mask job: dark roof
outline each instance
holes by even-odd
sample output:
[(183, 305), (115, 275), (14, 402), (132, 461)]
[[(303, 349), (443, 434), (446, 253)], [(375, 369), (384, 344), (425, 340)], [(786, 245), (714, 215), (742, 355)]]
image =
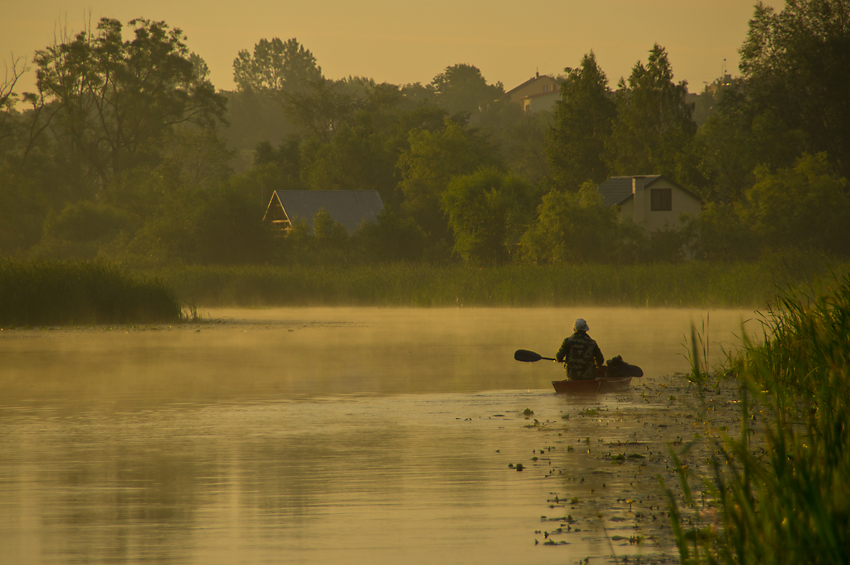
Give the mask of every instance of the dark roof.
[(632, 185), (632, 179), (634, 178), (638, 188), (643, 188), (648, 184), (658, 179), (661, 175), (655, 175), (651, 176), (623, 176), (611, 177), (599, 185), (598, 190), (603, 197), (607, 205), (620, 205), (633, 196)]
[(607, 205), (620, 205), (632, 197), (632, 179), (634, 179), (637, 190), (640, 190), (645, 188), (662, 178), (680, 189), (687, 194), (698, 200), (700, 199), (688, 190), (663, 175), (643, 175), (639, 176), (619, 176), (611, 177), (599, 185), (598, 191), (603, 197)]
[(339, 190), (309, 190), (305, 191), (287, 190), (281, 190), (275, 192), (290, 220), (295, 222), (297, 218), (304, 218), (312, 228), (313, 215), (324, 207), (333, 219), (343, 225), (350, 233), (354, 233), (363, 221), (369, 222), (374, 221), (383, 208), (383, 202), (378, 192), (374, 190), (351, 191)]
[(541, 79), (549, 79), (557, 83), (561, 82), (557, 77), (553, 77), (549, 75), (540, 75), (538, 74), (515, 87), (505, 93), (505, 96), (509, 97), (515, 92), (524, 87), (537, 81)]

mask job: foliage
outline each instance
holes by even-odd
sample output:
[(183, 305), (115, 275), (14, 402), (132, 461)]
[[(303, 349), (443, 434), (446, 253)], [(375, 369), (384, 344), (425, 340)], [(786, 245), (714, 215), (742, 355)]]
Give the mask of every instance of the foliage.
[(518, 104), (512, 103), (509, 98), (504, 98), (494, 104), (479, 116), (479, 128), (491, 141), (499, 152), (499, 159), (507, 169), (535, 185), (551, 182), (550, 168), (546, 153), (548, 131), (551, 127), (551, 114), (545, 110), (526, 114)]
[(348, 232), (344, 226), (333, 219), (329, 212), (325, 208), (321, 208), (314, 216), (313, 221), (313, 231), (315, 238), (319, 241), (325, 242), (329, 245), (337, 247), (344, 244), (348, 239)]
[(403, 209), (410, 214), (426, 234), (431, 244), (450, 240), (451, 236), (441, 206), (442, 195), (453, 176), (469, 174), (482, 167), (496, 166), (498, 160), (495, 148), (476, 130), (467, 128), (452, 119), (446, 119), (441, 130), (413, 129), (409, 135), (409, 148), (401, 153), (398, 162), (402, 177), (399, 185), (404, 197)]
[[(17, 58), (0, 86), (0, 254), (48, 258), (102, 258), (145, 266), (203, 262), (304, 264), (421, 261), (436, 265), (458, 258), (477, 265), (505, 262), (668, 262), (691, 258), (738, 262), (793, 248), (850, 255), (842, 227), (847, 221), (847, 100), (847, 0), (794, 0), (781, 13), (758, 5), (742, 50), (742, 79), (725, 75), (702, 93), (698, 132), (684, 82), (676, 83), (666, 49), (656, 44), (613, 93), (591, 50), (566, 75), (555, 112), (525, 113), (471, 64), (450, 65), (429, 82), (397, 86), (358, 76), (326, 80), (312, 52), (295, 39), (263, 39), (234, 58), (235, 91), (215, 93), (203, 60), (189, 51), (183, 32), (162, 22), (138, 19), (125, 24), (107, 18), (75, 35), (61, 29), (54, 43), (35, 53), (38, 92), (19, 94), (15, 89), (27, 65)], [(376, 223), (335, 242), (297, 226), (286, 240), (269, 241), (259, 221), (274, 190), (379, 190), (387, 210)], [(647, 234), (600, 206), (590, 185), (577, 196), (584, 181), (600, 182), (610, 174), (664, 174), (702, 197), (705, 212), (687, 222), (686, 229)], [(552, 191), (534, 216), (539, 195)]]
[(777, 286), (808, 283), (831, 267), (838, 273), (850, 273), (850, 266), (833, 262), (827, 258), (801, 254), (793, 256), (778, 256), (752, 263), (728, 263), (693, 261), (681, 264), (581, 265), (562, 263), (543, 265), (516, 264), (488, 267), (472, 267), (458, 264), (438, 265), (426, 262), (398, 262), (378, 265), (353, 262), (309, 264), (309, 256), (303, 261), (286, 261), (281, 265), (211, 266), (205, 265), (159, 268), (143, 272), (161, 278), (174, 288), (183, 302), (207, 306), (319, 306), (486, 307), (507, 306), (522, 307), (609, 306), (699, 308), (759, 308), (775, 294)]
[(549, 132), (546, 152), (554, 177), (560, 186), (567, 190), (577, 190), (587, 179), (600, 184), (609, 174), (608, 166), (603, 160), (605, 145), (609, 138), (617, 110), (607, 85), (607, 77), (596, 62), (595, 54), (591, 51), (582, 58), (580, 67), (574, 69), (566, 68), (567, 77), (561, 88), (560, 97), (553, 118), (554, 123)]
[(537, 220), (521, 238), (522, 256), (533, 263), (596, 263), (610, 261), (616, 256), (620, 228), (617, 210), (604, 204), (592, 180), (583, 184), (579, 193), (554, 190), (545, 195), (539, 207)]
[(199, 59), (191, 57), (180, 29), (170, 29), (165, 23), (140, 19), (130, 20), (134, 35), (132, 40), (123, 40), (123, 26), (118, 20), (102, 18), (95, 31), (86, 30), (37, 52), (34, 61), (37, 67), (38, 96), (30, 94), (27, 99), (36, 106), (42, 105), (45, 116), (39, 119), (49, 122), (60, 134), (57, 140), (66, 144), (72, 154), (86, 164), (88, 176), (95, 178), (103, 185), (123, 172), (143, 164), (155, 166), (160, 155), (161, 142), (176, 124), (191, 123), (211, 128), (224, 112), (224, 98), (216, 93), (206, 77), (206, 69)]
[(310, 136), (324, 143), (329, 142), (336, 130), (353, 116), (356, 108), (356, 100), (352, 94), (346, 91), (344, 81), (333, 81), (322, 78), (307, 84), (304, 92), (285, 92), (283, 98), (283, 105), (285, 113), (304, 135)]
[(518, 177), (510, 174), (504, 174), (494, 168), (487, 168), (468, 175), (457, 176), (452, 179), (442, 197), (443, 209), (448, 216), (454, 236), (454, 252), (468, 263), (479, 265), (491, 265), (505, 263), (511, 258), (512, 252), (525, 228), (530, 222), (536, 202), (532, 188)]
[(287, 92), (296, 93), (306, 90), (309, 84), (322, 79), (321, 69), (312, 53), (294, 38), (283, 41), (276, 37), (270, 40), (262, 38), (254, 47), (252, 54), (245, 50), (240, 50), (233, 64), (234, 74), (234, 81), (240, 91), (253, 92), (273, 91), (278, 93)]
[(742, 217), (764, 241), (768, 246), (814, 248), (845, 255), (850, 254), (850, 239), (846, 236), (850, 222), (850, 184), (846, 179), (834, 176), (825, 154), (815, 156), (805, 155), (798, 160), (793, 168), (785, 169), (772, 173), (765, 168), (757, 169), (755, 185), (746, 192), (746, 205), (743, 209)]
[(745, 260), (753, 260), (759, 256), (760, 248), (760, 239), (751, 226), (740, 217), (740, 206), (715, 202), (708, 202), (697, 218), (687, 218), (685, 231), (690, 239), (688, 244), (694, 257), (706, 260), (734, 261)]
[(66, 206), (58, 216), (50, 217), (45, 223), (45, 235), (52, 238), (76, 242), (89, 242), (108, 239), (112, 238), (129, 224), (129, 218), (127, 214), (111, 206), (84, 201), (79, 203)]
[(47, 203), (34, 188), (35, 180), (0, 167), (0, 256), (8, 256), (20, 253), (37, 243), (42, 236), (42, 226), (47, 215), (48, 207)]
[(334, 219), (326, 209), (320, 208), (309, 221), (303, 217), (294, 218), (292, 227), (285, 237), (275, 239), (271, 244), (270, 262), (291, 267), (298, 265), (313, 268), (324, 265), (339, 266), (348, 265), (360, 261), (360, 255), (356, 252), (354, 239), (345, 227)]
[(380, 213), (375, 222), (366, 223), (360, 226), (356, 235), (359, 244), (362, 248), (367, 261), (378, 263), (407, 261), (411, 262), (421, 260), (425, 246), (425, 235), (421, 228), (408, 216), (394, 212), (390, 207), (385, 207)]
[(262, 143), (272, 146), (285, 143), (296, 134), (296, 128), (287, 117), (277, 93), (269, 91), (236, 91), (223, 93), (227, 98), (226, 124), (219, 128), (220, 135), (226, 139), (229, 147), (238, 153), (238, 158), (233, 160), (234, 169), (240, 174), (253, 165), (254, 150)]
[(302, 181), (301, 166), (303, 149), (297, 137), (290, 137), (275, 148), (268, 142), (264, 142), (257, 145), (254, 150), (254, 166), (240, 177), (243, 184), (257, 188), (262, 194), (261, 200), (268, 201), (275, 190), (305, 190), (308, 186)]
[(52, 324), (88, 324), (171, 322), (180, 320), (181, 310), (172, 290), (159, 280), (129, 276), (110, 264), (98, 262), (31, 262), (0, 260), (0, 326), (26, 326)]
[[(729, 359), (725, 368), (741, 380), (743, 393), (740, 437), (730, 437), (717, 447), (714, 473), (700, 484), (681, 475), (686, 496), (683, 510), (671, 494), (671, 515), (676, 516), (707, 506), (718, 515), (721, 529), (706, 537), (688, 536), (677, 519), (674, 523), (683, 564), (692, 565), (703, 563), (819, 563), (842, 564), (850, 561), (850, 491), (846, 479), (850, 470), (850, 353), (850, 276), (845, 275), (825, 284), (819, 292), (810, 295), (790, 290), (777, 298), (764, 320), (764, 343), (745, 342), (745, 350)], [(754, 449), (751, 438), (764, 437), (762, 449)], [(691, 483), (701, 490), (702, 504), (694, 495)], [(756, 412), (750, 405), (757, 406), (761, 426), (755, 427)]]
[(780, 13), (760, 3), (756, 7), (745, 42), (741, 48), (741, 68), (755, 112), (759, 115), (768, 115), (770, 120), (782, 120), (790, 130), (799, 130), (805, 133), (806, 143), (805, 150), (812, 154), (824, 152), (842, 176), (850, 177), (850, 83), (847, 79), (847, 69), (850, 65), (850, 3), (846, 0), (795, 0), (788, 2)]
[[(396, 188), (399, 180), (396, 166), (397, 152), (400, 150), (383, 126), (374, 115), (365, 113), (352, 120), (352, 125), (343, 125), (327, 144), (305, 144), (302, 154), (301, 179), (307, 187), (316, 190), (378, 190), (383, 200), (391, 203), (398, 200), (396, 196)], [(393, 126), (387, 125), (387, 130)]]
[(274, 238), (269, 231), (257, 218), (262, 218), (266, 206), (260, 203), (248, 192), (244, 191), (237, 185), (225, 185), (202, 202), (195, 203), (197, 209), (193, 216), (190, 230), (194, 253), (186, 259), (206, 264), (244, 264), (261, 263), (269, 259)]
[(466, 64), (459, 64), (448, 67), (433, 79), (431, 84), (436, 95), (434, 100), (452, 115), (462, 112), (468, 114), (475, 114), (487, 108), (504, 95), (504, 88), (500, 82), (489, 86), (477, 67)]
[(692, 109), (685, 101), (687, 90), (686, 82), (674, 83), (672, 67), (665, 49), (656, 43), (650, 51), (646, 67), (640, 62), (636, 63), (628, 80), (628, 86), (621, 80), (617, 95), (617, 117), (606, 147), (607, 160), (613, 173), (619, 175), (650, 174), (662, 174), (672, 178), (678, 178), (683, 148), (687, 149), (696, 132), (696, 126), (692, 119)]
[(25, 58), (18, 57), (11, 60), (11, 67), (6, 64), (6, 71), (0, 85), (0, 155), (5, 154), (9, 147), (7, 143), (8, 139), (14, 136), (18, 120), (18, 116), (15, 108), (20, 96), (14, 89), (20, 79), (29, 69)]

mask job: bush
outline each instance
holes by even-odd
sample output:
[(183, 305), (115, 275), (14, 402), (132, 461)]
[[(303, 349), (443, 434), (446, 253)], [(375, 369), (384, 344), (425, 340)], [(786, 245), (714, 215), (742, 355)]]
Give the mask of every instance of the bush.
[(123, 273), (113, 266), (100, 262), (31, 262), (0, 260), (0, 326), (19, 325), (28, 326), (54, 324), (89, 324), (171, 322), (180, 321), (181, 310), (173, 291), (158, 279), (133, 278)]

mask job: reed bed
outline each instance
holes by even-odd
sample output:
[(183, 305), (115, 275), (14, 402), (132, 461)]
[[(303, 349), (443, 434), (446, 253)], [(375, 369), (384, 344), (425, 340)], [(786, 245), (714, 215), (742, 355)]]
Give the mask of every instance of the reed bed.
[(0, 260), (0, 327), (57, 325), (174, 322), (181, 320), (181, 309), (172, 289), (160, 280), (128, 275), (115, 266), (100, 262), (31, 262)]
[[(729, 359), (725, 369), (739, 380), (743, 395), (740, 436), (727, 438), (717, 445), (712, 474), (695, 483), (682, 474), (685, 497), (682, 504), (670, 494), (672, 516), (683, 564), (721, 563), (726, 564), (760, 563), (769, 564), (823, 563), (845, 565), (850, 562), (850, 276), (845, 275), (809, 292), (789, 291), (780, 295), (764, 316), (764, 340), (757, 345), (748, 341), (741, 353)], [(703, 523), (689, 529), (684, 527), (687, 512), (695, 519), (715, 512), (717, 527)]]
[(612, 265), (553, 265), (549, 266), (513, 265), (489, 268), (473, 268), (459, 265), (439, 266), (420, 264), (329, 266), (189, 266), (156, 271), (155, 275), (173, 287), (182, 301), (208, 307), (225, 306), (248, 307), (297, 306), (534, 307), (585, 306), (759, 308), (781, 289), (789, 285), (807, 283), (828, 269), (823, 263), (808, 269), (767, 259), (756, 264), (692, 263), (618, 266)]

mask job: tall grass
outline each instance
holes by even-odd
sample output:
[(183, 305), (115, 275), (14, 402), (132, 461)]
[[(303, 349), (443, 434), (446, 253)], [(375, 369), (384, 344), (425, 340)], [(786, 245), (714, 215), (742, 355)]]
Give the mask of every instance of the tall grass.
[(155, 271), (155, 275), (171, 285), (183, 301), (206, 306), (405, 306), (443, 307), (458, 306), (572, 306), (693, 307), (761, 307), (783, 286), (810, 282), (815, 275), (826, 271), (825, 262), (807, 266), (785, 263), (776, 259), (767, 259), (757, 264), (692, 263), (617, 266), (613, 265), (515, 265), (487, 268), (417, 264), (330, 266), (241, 266), (237, 267), (191, 266)]
[[(722, 528), (711, 535), (696, 535), (697, 530), (684, 531), (681, 519), (687, 507), (695, 511), (698, 506), (684, 475), (685, 508), (680, 508), (671, 493), (671, 510), (683, 564), (809, 563), (850, 564), (850, 275), (834, 278), (829, 286), (807, 293), (787, 291), (766, 311), (764, 343), (746, 343), (743, 352), (729, 359), (727, 368), (742, 382), (742, 434), (718, 446), (713, 472), (702, 486), (704, 495), (719, 513)], [(763, 437), (763, 446), (753, 446), (750, 437)]]
[(173, 291), (161, 281), (127, 275), (114, 266), (99, 262), (31, 262), (0, 260), (0, 327), (77, 324), (139, 323), (180, 321), (181, 309)]

